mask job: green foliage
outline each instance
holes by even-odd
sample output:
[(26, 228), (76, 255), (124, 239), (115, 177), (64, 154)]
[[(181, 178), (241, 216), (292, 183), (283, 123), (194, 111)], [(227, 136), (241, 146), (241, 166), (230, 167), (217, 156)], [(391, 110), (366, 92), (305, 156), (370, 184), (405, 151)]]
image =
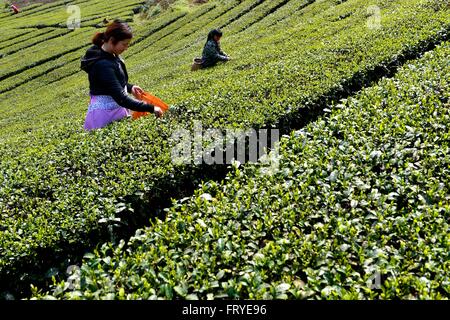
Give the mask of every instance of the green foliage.
[[(114, 230), (133, 226), (133, 220), (148, 220), (158, 214), (150, 204), (160, 205), (198, 185), (203, 177), (211, 177), (215, 169), (192, 166), (176, 167), (170, 159), (171, 144), (168, 139), (173, 131), (182, 127), (192, 130), (193, 120), (199, 120), (207, 127), (268, 127), (306, 117), (320, 99), (334, 100), (354, 83), (366, 83), (401, 61), (404, 57), (416, 54), (447, 37), (450, 22), (447, 12), (423, 6), (419, 0), (395, 1), (374, 1), (384, 9), (381, 30), (367, 30), (367, 2), (360, 0), (347, 1), (338, 5), (333, 1), (231, 1), (214, 1), (191, 12), (165, 11), (146, 24), (133, 23), (135, 43), (125, 55), (132, 82), (138, 84), (174, 105), (176, 111), (159, 121), (149, 117), (136, 122), (122, 121), (97, 132), (85, 133), (81, 129), (88, 100), (86, 74), (79, 72), (77, 58), (83, 54), (94, 31), (90, 26), (44, 42), (42, 46), (25, 47), (12, 55), (2, 58), (0, 113), (0, 210), (2, 222), (0, 228), (0, 281), (6, 279), (12, 287), (21, 281), (33, 283), (35, 274), (73, 251), (77, 252), (115, 235)], [(200, 53), (208, 30), (220, 26), (224, 29), (223, 48), (236, 59), (212, 70), (188, 73), (192, 58)], [(47, 19), (52, 24), (64, 24), (66, 17), (63, 2), (25, 9), (21, 16), (0, 18), (0, 26), (11, 28), (29, 26)], [(87, 19), (102, 20), (97, 13), (120, 9), (122, 5), (135, 5), (137, 1), (80, 1)], [(228, 269), (216, 277), (230, 279), (237, 267), (232, 255), (246, 250), (224, 237), (220, 243)], [(151, 296), (164, 292), (173, 297), (185, 292), (186, 286), (163, 273), (162, 277), (171, 281), (162, 283)], [(266, 290), (274, 297), (284, 298), (300, 279), (283, 280), (290, 288), (280, 282)], [(222, 287), (227, 296), (242, 295), (243, 284), (235, 279)], [(209, 222), (202, 217), (190, 230), (202, 238)], [(199, 243), (199, 252), (186, 252), (202, 262), (208, 259)], [(276, 243), (266, 249), (270, 252), (289, 246)], [(211, 278), (206, 286), (216, 288), (216, 278)], [(259, 279), (245, 276), (247, 283), (258, 283)], [(349, 205), (358, 208), (359, 200), (353, 198)], [(343, 178), (337, 172), (330, 177), (339, 181)], [(262, 206), (252, 214), (262, 214), (266, 209)], [(235, 232), (239, 227), (228, 226), (227, 232)], [(365, 169), (362, 163), (354, 170)], [(163, 248), (158, 257), (165, 257)], [(269, 265), (279, 271), (281, 266)], [(186, 227), (180, 222), (181, 232)]]
[(449, 127), (450, 123), (450, 43), (446, 43), (416, 62), (406, 65), (395, 78), (382, 80), (379, 84), (330, 107), (329, 114), (301, 130), (283, 138), (279, 150), (280, 167), (273, 172), (263, 165), (236, 168), (222, 183), (209, 182), (202, 185), (192, 197), (176, 202), (167, 212), (167, 219), (155, 221), (149, 228), (138, 230), (133, 238), (118, 245), (106, 244), (85, 258), (79, 273), (69, 281), (59, 283), (47, 294), (37, 293), (36, 297), (75, 299), (167, 299), (196, 297), (202, 299), (226, 298), (257, 299), (440, 299), (450, 297), (449, 269), (450, 165)]

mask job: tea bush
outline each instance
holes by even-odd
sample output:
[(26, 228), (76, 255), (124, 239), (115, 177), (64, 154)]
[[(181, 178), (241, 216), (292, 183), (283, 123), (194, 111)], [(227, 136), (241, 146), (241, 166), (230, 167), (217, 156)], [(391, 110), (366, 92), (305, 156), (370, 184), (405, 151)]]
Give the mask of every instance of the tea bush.
[[(171, 133), (180, 128), (192, 129), (194, 120), (202, 121), (205, 128), (279, 127), (286, 133), (310, 118), (324, 104), (332, 102), (392, 72), (407, 59), (416, 57), (448, 38), (450, 21), (447, 8), (436, 10), (418, 0), (396, 1), (375, 1), (383, 10), (381, 29), (367, 29), (367, 3), (361, 0), (351, 0), (338, 4), (333, 1), (308, 1), (292, 0), (287, 3), (253, 0), (241, 1), (218, 1), (205, 7), (201, 6), (191, 12), (167, 11), (148, 24), (136, 25), (136, 43), (125, 55), (132, 83), (137, 83), (172, 104), (175, 111), (158, 121), (151, 117), (134, 122), (122, 121), (90, 134), (81, 130), (88, 99), (88, 86), (85, 74), (78, 71), (77, 60), (84, 52), (95, 29), (87, 27), (63, 37), (46, 40), (48, 47), (24, 49), (2, 59), (0, 117), (0, 212), (2, 216), (0, 231), (0, 287), (9, 290), (24, 283), (37, 282), (50, 267), (55, 267), (71, 254), (78, 254), (100, 242), (116, 236), (114, 230), (134, 230), (135, 226), (160, 214), (157, 209), (169, 204), (170, 198), (185, 195), (203, 180), (221, 176), (223, 168), (188, 165), (176, 166), (171, 159)], [(225, 65), (195, 73), (188, 72), (192, 58), (200, 53), (208, 30), (221, 25), (226, 35), (223, 41), (224, 49), (236, 59)], [(63, 2), (42, 8), (38, 6), (19, 16), (10, 27), (18, 28), (52, 13)], [(108, 12), (104, 2), (92, 2), (86, 10), (93, 15), (101, 10)], [(51, 23), (64, 23), (63, 14), (56, 13)], [(12, 18), (1, 19), (0, 26), (9, 25)], [(12, 60), (20, 55), (22, 59), (18, 63)], [(261, 12), (273, 12), (264, 18)], [(55, 273), (50, 268), (47, 278)]]
[(92, 253), (86, 254), (80, 269), (46, 294), (35, 292), (37, 298), (92, 299), (213, 299), (217, 298), (262, 299), (439, 299), (450, 297), (449, 267), (450, 167), (450, 43), (447, 42), (418, 61), (406, 65), (393, 79), (384, 79), (377, 85), (328, 108), (327, 115), (282, 139), (277, 153), (271, 154), (280, 162), (275, 171), (264, 165), (241, 167), (237, 164), (223, 183), (205, 182), (192, 197), (176, 201), (167, 211), (166, 219), (156, 221), (148, 228), (139, 230), (128, 242), (121, 241), (119, 245), (106, 244)]

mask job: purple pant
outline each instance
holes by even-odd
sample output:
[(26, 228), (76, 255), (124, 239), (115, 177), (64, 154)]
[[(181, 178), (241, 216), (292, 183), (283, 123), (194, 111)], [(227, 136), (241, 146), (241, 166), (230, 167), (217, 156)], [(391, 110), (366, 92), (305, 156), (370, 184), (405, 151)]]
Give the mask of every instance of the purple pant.
[(111, 96), (105, 96), (101, 95), (97, 96), (92, 96), (91, 94), (91, 98), (89, 106), (84, 125), (84, 129), (89, 131), (95, 129), (102, 128), (113, 122), (124, 118), (130, 116), (130, 112), (126, 109), (117, 104)]

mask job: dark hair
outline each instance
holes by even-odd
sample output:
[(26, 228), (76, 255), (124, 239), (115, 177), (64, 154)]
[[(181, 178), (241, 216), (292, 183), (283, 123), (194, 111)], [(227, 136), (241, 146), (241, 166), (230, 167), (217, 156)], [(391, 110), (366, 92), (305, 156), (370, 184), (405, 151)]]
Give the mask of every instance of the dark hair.
[(219, 29), (214, 29), (210, 31), (208, 35), (207, 41), (213, 40), (215, 36), (223, 37), (222, 36), (223, 34), (221, 30)]
[(97, 33), (93, 36), (92, 43), (100, 47), (106, 42), (108, 42), (110, 38), (113, 38), (113, 44), (123, 40), (130, 39), (133, 37), (132, 30), (128, 25), (120, 20), (115, 20), (110, 24), (108, 25), (105, 32)]

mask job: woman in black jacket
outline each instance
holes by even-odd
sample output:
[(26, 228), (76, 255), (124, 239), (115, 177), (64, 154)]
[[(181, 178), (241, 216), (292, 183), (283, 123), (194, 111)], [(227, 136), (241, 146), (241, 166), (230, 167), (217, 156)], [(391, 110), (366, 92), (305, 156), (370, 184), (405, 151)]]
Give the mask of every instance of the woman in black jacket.
[(229, 61), (230, 57), (224, 53), (221, 49), (220, 44), (220, 40), (223, 34), (220, 30), (216, 29), (210, 31), (207, 38), (207, 41), (204, 47), (202, 55), (202, 60), (201, 67), (204, 68), (210, 67), (215, 65), (221, 61)]
[(160, 108), (132, 98), (127, 93), (132, 93), (137, 99), (144, 91), (138, 86), (133, 85), (128, 82), (128, 76), (125, 64), (119, 55), (126, 50), (133, 35), (129, 26), (121, 21), (116, 20), (108, 26), (105, 32), (96, 34), (92, 41), (94, 45), (87, 50), (86, 54), (81, 61), (81, 68), (88, 73), (90, 88), (90, 94), (91, 98), (84, 126), (85, 130), (90, 130), (104, 127), (110, 123), (129, 116), (129, 110), (137, 111), (150, 112), (154, 113), (157, 117), (161, 116), (162, 112)]

